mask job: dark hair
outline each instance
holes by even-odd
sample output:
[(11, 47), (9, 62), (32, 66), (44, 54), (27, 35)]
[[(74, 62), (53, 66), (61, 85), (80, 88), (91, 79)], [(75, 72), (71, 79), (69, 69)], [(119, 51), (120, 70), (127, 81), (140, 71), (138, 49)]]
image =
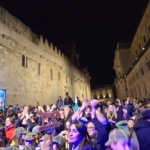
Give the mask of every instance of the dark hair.
[(13, 117), (17, 118), (17, 114), (16, 114), (15, 110), (8, 110), (7, 118), (8, 117)]
[(74, 124), (77, 130), (83, 138), (80, 145), (79, 150), (82, 150), (84, 145), (86, 144), (84, 143), (88, 143), (91, 147), (95, 147), (95, 144), (90, 141), (87, 136), (87, 130), (85, 124), (84, 124), (81, 122), (77, 120), (76, 120), (70, 125)]
[(11, 123), (14, 124), (15, 122), (15, 118), (13, 117), (8, 117)]
[(141, 112), (141, 116), (142, 118), (148, 120), (146, 119), (150, 119), (150, 109), (145, 109)]
[(87, 133), (87, 132), (85, 124), (84, 124), (80, 121), (76, 120), (70, 125), (74, 124), (78, 132), (84, 137), (86, 137)]

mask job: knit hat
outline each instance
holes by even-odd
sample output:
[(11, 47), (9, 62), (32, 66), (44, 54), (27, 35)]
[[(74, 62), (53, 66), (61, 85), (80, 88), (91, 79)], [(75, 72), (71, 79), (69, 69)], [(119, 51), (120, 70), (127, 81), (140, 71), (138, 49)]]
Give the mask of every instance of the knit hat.
[(32, 147), (26, 146), (22, 149), (25, 150), (34, 150), (34, 148)]
[(59, 135), (54, 137), (53, 136), (52, 143), (58, 143), (60, 145), (64, 145), (65, 144), (65, 140), (61, 135), (60, 137)]
[(128, 138), (124, 131), (121, 129), (112, 129), (114, 130), (110, 131), (109, 135), (109, 139), (108, 140), (105, 144), (105, 146), (109, 146), (111, 143), (112, 142), (118, 142), (120, 140), (126, 140), (124, 141), (128, 142)]
[(20, 150), (18, 148), (14, 146), (10, 146), (10, 147), (5, 148), (5, 150)]
[(29, 133), (27, 133), (24, 139), (25, 140), (34, 140), (33, 135), (30, 131)]
[(39, 128), (41, 126), (38, 125), (36, 126), (32, 129), (32, 134), (35, 134), (33, 135), (40, 133)]
[(17, 129), (16, 127), (15, 134), (16, 135), (23, 134), (27, 134), (28, 132), (22, 127), (18, 127)]

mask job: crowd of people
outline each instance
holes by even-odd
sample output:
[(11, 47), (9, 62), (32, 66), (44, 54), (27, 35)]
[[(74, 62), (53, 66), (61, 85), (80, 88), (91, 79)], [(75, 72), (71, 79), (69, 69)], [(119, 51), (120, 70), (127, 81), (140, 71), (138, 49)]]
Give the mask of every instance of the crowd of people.
[(0, 149), (13, 150), (81, 150), (150, 150), (150, 113), (149, 100), (142, 100), (132, 99), (128, 97), (126, 100), (116, 99), (114, 101), (110, 100), (106, 100), (105, 102), (101, 102), (97, 99), (93, 98), (89, 100), (85, 98), (81, 102), (76, 95), (74, 101), (67, 92), (64, 100), (59, 96), (55, 103), (47, 105), (41, 105), (38, 101), (35, 106), (28, 105), (22, 106), (16, 105), (14, 106), (9, 104), (8, 108), (1, 107), (2, 105), (0, 103)]

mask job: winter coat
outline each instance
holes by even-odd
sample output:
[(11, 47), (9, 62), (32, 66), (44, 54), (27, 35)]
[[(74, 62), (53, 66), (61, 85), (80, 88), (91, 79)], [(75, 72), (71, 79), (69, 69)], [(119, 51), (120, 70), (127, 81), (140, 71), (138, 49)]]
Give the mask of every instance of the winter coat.
[[(116, 123), (116, 125), (118, 129), (122, 129), (129, 138), (130, 144), (133, 149), (134, 150), (139, 150), (139, 143), (135, 132), (132, 127), (132, 129), (129, 129), (125, 120), (121, 121), (120, 121)], [(130, 134), (129, 136), (129, 132), (130, 130)]]
[[(76, 150), (98, 150), (95, 145), (92, 144), (94, 143), (85, 142), (85, 143), (82, 148), (82, 149), (77, 148), (79, 149)], [(72, 150), (72, 145), (70, 145), (69, 148), (69, 150)]]
[(59, 109), (63, 104), (63, 100), (62, 99), (58, 99), (56, 102), (56, 105)]
[(15, 133), (15, 129), (14, 125), (12, 125), (10, 126), (5, 129), (6, 137), (8, 140), (12, 139), (13, 138)]
[(108, 133), (105, 126), (100, 122), (99, 122), (97, 118), (96, 117), (91, 120), (94, 124), (95, 126), (96, 131), (97, 129), (98, 135), (97, 134), (98, 138), (97, 136), (98, 140), (96, 141), (100, 141), (96, 144), (100, 145), (100, 149), (103, 150), (105, 150), (105, 143), (107, 142), (108, 138)]
[(72, 107), (73, 103), (72, 99), (69, 95), (67, 99), (66, 97), (64, 100), (64, 105), (71, 105)]
[(134, 129), (136, 133), (139, 143), (140, 147), (140, 150), (150, 150), (150, 122), (144, 119), (140, 118), (140, 120), (139, 118), (136, 124), (135, 123)]

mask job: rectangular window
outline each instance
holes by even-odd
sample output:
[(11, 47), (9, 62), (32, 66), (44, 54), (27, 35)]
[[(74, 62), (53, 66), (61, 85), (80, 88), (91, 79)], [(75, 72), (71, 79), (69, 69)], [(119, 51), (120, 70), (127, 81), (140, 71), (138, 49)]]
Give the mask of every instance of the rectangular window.
[(25, 55), (22, 55), (22, 67), (25, 67)]
[(136, 88), (134, 88), (134, 94), (135, 92), (134, 96), (136, 99), (137, 95)]
[(53, 69), (50, 69), (50, 72), (51, 80), (53, 80)]
[(143, 82), (144, 87), (145, 95), (147, 95), (147, 91), (145, 82)]
[(140, 85), (138, 85), (139, 93), (140, 98), (141, 96), (141, 94)]
[(58, 72), (58, 79), (60, 82), (60, 72)]
[(147, 65), (147, 69), (149, 72), (150, 68), (150, 62), (148, 62)]
[(146, 37), (144, 35), (143, 38), (144, 43), (146, 43)]
[(28, 57), (26, 57), (26, 69), (28, 66)]
[(38, 67), (38, 75), (40, 75), (41, 71), (41, 64), (39, 62)]
[(144, 75), (144, 71), (142, 67), (141, 70), (141, 75)]
[(141, 44), (139, 44), (140, 51), (142, 49)]

